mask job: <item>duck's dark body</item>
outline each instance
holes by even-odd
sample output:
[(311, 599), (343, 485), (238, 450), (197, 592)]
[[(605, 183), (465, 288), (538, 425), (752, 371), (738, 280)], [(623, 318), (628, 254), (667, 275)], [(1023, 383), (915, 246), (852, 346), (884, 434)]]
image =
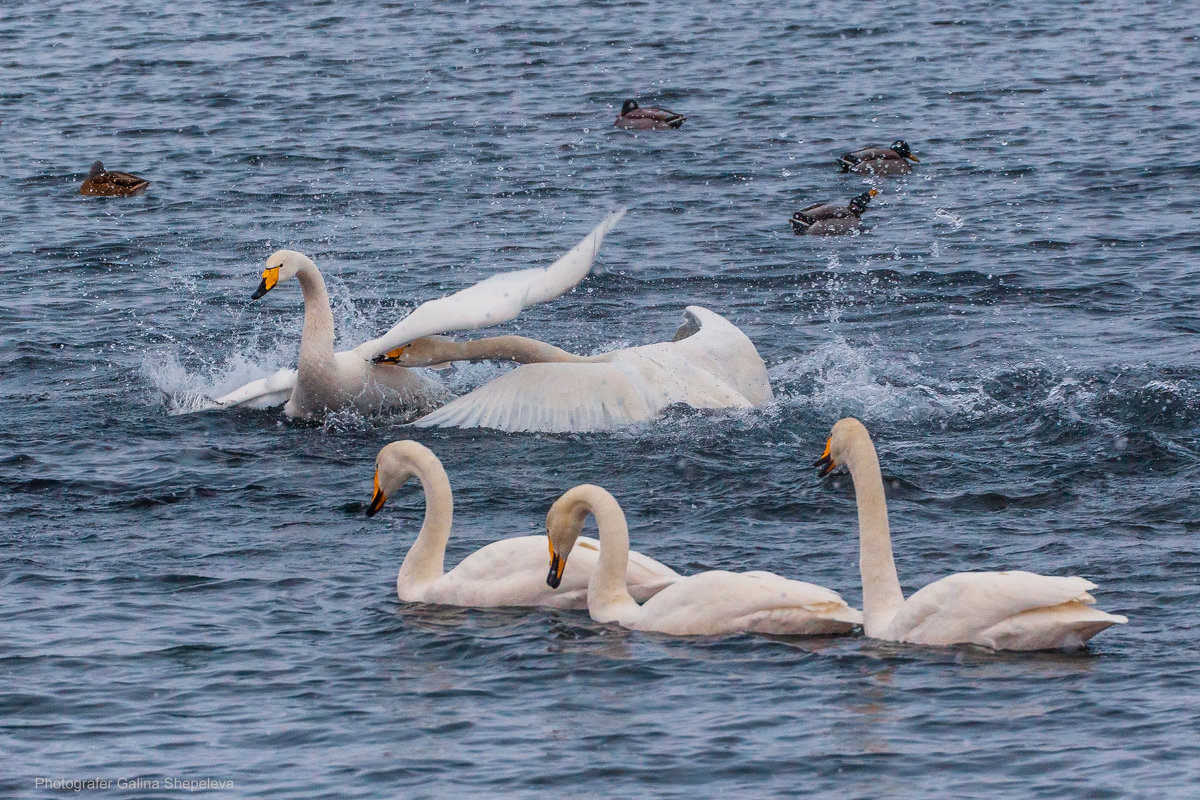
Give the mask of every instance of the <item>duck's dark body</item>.
[(920, 163), (912, 153), (910, 147), (904, 140), (897, 140), (887, 147), (877, 146), (867, 147), (844, 154), (837, 159), (837, 163), (843, 172), (850, 172), (880, 175), (908, 174), (911, 170), (911, 162)]
[(640, 107), (635, 100), (625, 100), (620, 114), (613, 125), (620, 128), (635, 130), (655, 130), (676, 129), (680, 127), (685, 119), (683, 115), (658, 107)]
[(139, 193), (148, 187), (150, 181), (131, 174), (120, 172), (112, 172), (105, 170), (101, 161), (95, 161), (92, 165), (88, 176), (80, 187), (80, 193), (85, 195), (100, 196), (127, 196)]
[(861, 228), (861, 215), (865, 212), (872, 197), (878, 193), (874, 188), (851, 199), (846, 206), (839, 206), (829, 203), (817, 203), (804, 208), (794, 213), (789, 221), (795, 235), (823, 235), (853, 233)]

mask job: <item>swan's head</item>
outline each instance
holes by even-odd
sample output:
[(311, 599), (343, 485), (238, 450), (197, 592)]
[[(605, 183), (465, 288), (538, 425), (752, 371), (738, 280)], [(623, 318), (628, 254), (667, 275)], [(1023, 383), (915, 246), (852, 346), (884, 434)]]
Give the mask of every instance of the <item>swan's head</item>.
[(406, 367), (429, 367), (445, 364), (451, 360), (446, 352), (444, 345), (451, 341), (447, 337), (434, 335), (434, 336), (423, 337), (374, 357), (372, 361), (376, 363), (385, 363), (398, 365)]
[(908, 143), (903, 140), (896, 140), (891, 144), (890, 149), (891, 149), (903, 158), (919, 163), (919, 159), (914, 156)]
[(390, 443), (381, 449), (377, 456), (374, 483), (374, 494), (365, 514), (371, 518), (383, 508), (389, 495), (395, 494), (411, 479), (420, 477), (420, 465), (433, 463), (440, 467), (440, 462), (432, 451), (416, 441), (406, 440)]
[(865, 426), (857, 419), (848, 417), (838, 421), (833, 427), (824, 452), (814, 465), (821, 468), (820, 476), (825, 476), (837, 467), (847, 463), (853, 451), (864, 443), (870, 446), (870, 436)]
[(279, 282), (294, 277), (305, 263), (311, 264), (311, 260), (297, 251), (287, 250), (279, 250), (269, 257), (258, 288), (252, 295), (252, 299), (257, 300), (266, 294)]
[(607, 511), (620, 515), (623, 522), (623, 514), (615, 498), (603, 488), (592, 484), (582, 484), (567, 491), (551, 506), (546, 519), (550, 561), (547, 583), (551, 588), (558, 588), (570, 554), (582, 531), (586, 518), (601, 506)]

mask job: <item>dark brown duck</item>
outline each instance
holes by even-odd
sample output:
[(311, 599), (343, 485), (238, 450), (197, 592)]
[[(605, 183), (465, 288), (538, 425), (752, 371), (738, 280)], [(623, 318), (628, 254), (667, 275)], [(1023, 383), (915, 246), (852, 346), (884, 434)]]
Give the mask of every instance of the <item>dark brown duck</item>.
[(830, 203), (817, 203), (804, 208), (794, 213), (789, 221), (795, 235), (824, 235), (852, 233), (861, 229), (861, 216), (866, 210), (872, 197), (878, 194), (877, 190), (871, 189), (852, 198), (846, 206), (840, 206)]
[(683, 115), (658, 107), (640, 107), (636, 100), (630, 99), (624, 102), (620, 114), (615, 121), (615, 126), (623, 129), (640, 130), (655, 130), (676, 129), (680, 127), (685, 119)]
[(897, 140), (888, 147), (872, 146), (846, 153), (838, 158), (837, 162), (843, 172), (849, 172), (886, 175), (908, 174), (911, 170), (911, 162), (920, 163), (912, 153), (909, 144), (903, 140)]
[(129, 196), (143, 191), (149, 185), (149, 181), (140, 177), (122, 172), (111, 172), (106, 170), (101, 161), (97, 160), (92, 164), (89, 174), (80, 187), (80, 193), (85, 195), (100, 196)]

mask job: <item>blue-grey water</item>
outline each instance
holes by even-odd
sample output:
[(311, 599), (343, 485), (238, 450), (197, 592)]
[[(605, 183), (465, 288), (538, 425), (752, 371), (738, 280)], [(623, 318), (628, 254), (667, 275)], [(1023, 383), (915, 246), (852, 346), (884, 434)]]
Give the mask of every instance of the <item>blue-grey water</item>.
[[(1193, 4), (849, 3), (521, 3), (29, 2), (0, 9), (0, 269), (0, 795), (177, 797), (180, 781), (222, 781), (210, 796), (302, 798), (589, 797), (866, 797), (1193, 798), (1200, 778), (1200, 555), (1200, 351), (1200, 147), (1200, 29)], [(597, 625), (581, 612), (460, 610), (400, 604), (393, 579), (424, 508), (415, 486), (366, 520), (375, 452), (392, 439), (415, 437), (440, 454), (458, 504), (447, 564), (497, 537), (540, 532), (550, 502), (576, 482), (601, 482), (625, 505), (634, 546), (682, 570), (767, 569), (827, 585), (860, 603), (854, 500), (848, 479), (818, 480), (812, 467), (835, 420), (859, 415), (874, 433), (887, 481), (897, 565), (907, 592), (951, 571), (1015, 568), (1094, 579), (1099, 606), (1130, 617), (1077, 654), (1008, 654), (881, 644), (863, 638), (678, 640)], [(329, 281), (341, 345), (378, 335), (417, 303), (505, 269), (548, 264), (619, 205), (630, 207), (581, 288), (502, 327), (586, 353), (670, 338), (687, 303), (720, 311), (750, 334), (768, 365), (777, 399), (766, 407), (732, 414), (682, 410), (623, 431), (581, 435), (409, 430), (400, 416), (291, 425), (277, 412), (171, 413), (295, 361), (303, 307), (294, 281), (251, 304), (266, 255), (282, 246), (312, 255)], [(863, 235), (819, 240), (792, 236), (787, 216), (813, 200), (844, 200), (877, 185)], [(922, 160), (910, 176), (873, 183), (834, 170), (837, 153), (901, 136)], [(142, 197), (84, 198), (76, 190), (94, 159), (153, 180)], [(611, 127), (627, 96), (688, 115), (681, 131), (633, 134)], [(481, 384), (503, 367), (473, 364), (442, 377), (457, 392)], [(112, 780), (109, 789), (50, 788), (40, 781)]]

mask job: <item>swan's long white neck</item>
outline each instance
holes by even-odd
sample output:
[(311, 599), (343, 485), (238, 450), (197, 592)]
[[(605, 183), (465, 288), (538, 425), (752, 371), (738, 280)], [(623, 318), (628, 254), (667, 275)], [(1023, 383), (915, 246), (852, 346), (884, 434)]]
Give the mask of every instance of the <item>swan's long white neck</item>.
[(593, 619), (602, 622), (626, 622), (640, 611), (640, 607), (628, 591), (626, 577), (629, 552), (629, 540), (627, 524), (619, 504), (605, 491), (586, 485), (572, 489), (574, 502), (565, 509), (576, 536), (581, 532), (583, 523), (589, 513), (596, 519), (600, 549), (597, 565), (588, 584), (588, 610)]
[(854, 441), (846, 457), (846, 464), (851, 474), (855, 489), (859, 523), (860, 551), (860, 571), (863, 590), (864, 631), (867, 636), (878, 636), (891, 622), (904, 603), (904, 599), (893, 557), (884, 487), (876, 451), (873, 444), (865, 432)]
[(411, 459), (413, 469), (422, 485), (426, 502), (425, 514), (422, 526), (417, 538), (407, 553), (397, 576), (397, 588), (401, 599), (416, 599), (412, 595), (444, 574), (444, 556), (452, 525), (453, 511), (453, 501), (450, 483), (444, 469), (431, 453), (427, 456), (422, 454)]
[(298, 363), (299, 372), (304, 372), (322, 365), (334, 360), (334, 322), (326, 286), (322, 276), (314, 264), (304, 258), (295, 276), (300, 284), (305, 306), (305, 314)]

